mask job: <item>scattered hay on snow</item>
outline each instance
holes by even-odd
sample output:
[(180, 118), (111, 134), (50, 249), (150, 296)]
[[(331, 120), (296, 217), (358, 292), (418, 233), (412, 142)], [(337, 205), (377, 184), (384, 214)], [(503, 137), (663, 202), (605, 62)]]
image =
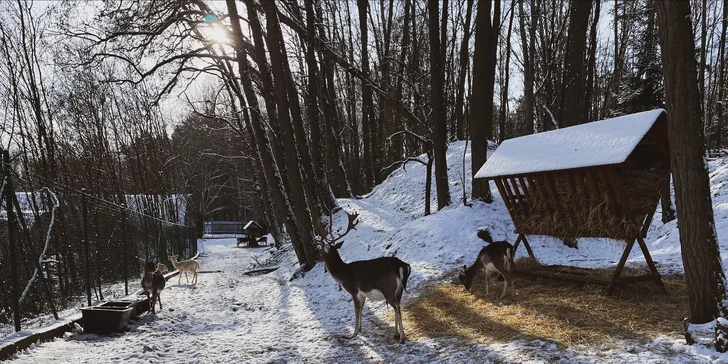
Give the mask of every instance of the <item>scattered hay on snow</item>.
[[(614, 296), (604, 297), (605, 286), (571, 284), (563, 281), (534, 278), (516, 274), (515, 284), (518, 296), (508, 296), (502, 300), (497, 299), (501, 292), (503, 282), (491, 282), (490, 296), (486, 298), (484, 276), (480, 275), (469, 293), (461, 285), (447, 284), (426, 287), (421, 295), (406, 304), (404, 312), (405, 327), (410, 337), (417, 338), (447, 337), (452, 336), (465, 338), (488, 344), (523, 339), (552, 341), (564, 346), (583, 344), (609, 346), (614, 344), (614, 339), (645, 339), (667, 334), (678, 335), (682, 333), (682, 319), (688, 315), (688, 299), (686, 285), (682, 277), (662, 277), (669, 294), (664, 296), (653, 281), (632, 283), (616, 289)], [(610, 279), (613, 269), (594, 269), (595, 277)], [(624, 269), (622, 277), (645, 273), (632, 269)], [(517, 265), (538, 263), (518, 261)]]

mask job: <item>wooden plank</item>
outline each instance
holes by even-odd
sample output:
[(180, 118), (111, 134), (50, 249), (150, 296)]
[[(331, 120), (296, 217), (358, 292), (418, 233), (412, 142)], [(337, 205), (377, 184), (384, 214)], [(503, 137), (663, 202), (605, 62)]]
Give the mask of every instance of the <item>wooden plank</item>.
[(503, 178), (504, 186), (506, 188), (506, 192), (510, 194), (513, 201), (516, 206), (516, 207), (520, 206), (521, 198), (521, 194), (519, 190), (517, 185), (513, 184), (513, 178), (507, 179), (509, 178)]
[[(543, 197), (547, 194), (544, 190), (544, 187), (540, 185), (535, 176), (531, 175), (526, 177), (529, 181), (529, 185), (534, 191), (537, 195)], [(531, 204), (532, 209), (537, 206), (540, 208), (535, 211), (536, 214), (548, 213), (549, 214), (553, 212), (552, 207), (547, 204), (542, 203), (542, 201), (537, 201), (534, 199)], [(545, 208), (545, 212), (541, 207)]]
[[(536, 258), (525, 235), (523, 233), (522, 235), (522, 239), (525, 247), (528, 253), (531, 258), (536, 259)], [(515, 255), (515, 250), (514, 253)]]
[(665, 288), (660, 275), (653, 260), (652, 259), (646, 244), (641, 235), (637, 240), (642, 251), (644, 257), (650, 270), (655, 277), (655, 283), (662, 289), (664, 293), (667, 293), (666, 288)]
[[(641, 235), (644, 239), (646, 237), (650, 226), (653, 219), (656, 211), (657, 204), (655, 204), (655, 208), (654, 208), (646, 215), (644, 220), (642, 223), (641, 231)], [(659, 199), (658, 202), (659, 204)]]
[(512, 206), (511, 201), (506, 193), (502, 182), (500, 178), (495, 178), (494, 181), (504, 202), (514, 224), (515, 224), (517, 228), (519, 224), (516, 217), (514, 210)]
[(514, 257), (516, 253), (520, 243), (521, 243), (521, 241), (524, 236), (523, 234), (519, 234), (515, 242), (514, 243), (514, 252), (513, 250)]
[(644, 275), (625, 277), (620, 279), (620, 283), (628, 283), (642, 281), (653, 280), (658, 279), (662, 280), (660, 274), (644, 274)]
[(526, 199), (530, 201), (530, 193), (529, 189), (530, 187), (526, 182), (524, 177), (522, 176), (518, 178), (518, 179), (523, 190), (524, 195), (526, 198)]
[(627, 244), (625, 248), (611, 280), (607, 288), (606, 293), (607, 296), (611, 295), (611, 294), (619, 283), (619, 279), (627, 259), (631, 251), (635, 241), (634, 239), (630, 239)]
[(527, 275), (536, 277), (541, 278), (547, 278), (551, 279), (568, 281), (576, 283), (587, 284), (594, 284), (606, 286), (610, 284), (610, 282), (606, 280), (595, 278), (580, 276), (574, 276), (567, 274), (563, 274), (552, 272), (544, 271), (540, 271), (536, 269), (522, 270), (517, 270), (514, 271), (519, 274)]
[(581, 172), (582, 171), (578, 170), (574, 170), (574, 178), (575, 186), (578, 192), (579, 197), (585, 201), (591, 206), (592, 204), (592, 200), (587, 187), (584, 181), (584, 177)]
[(586, 171), (587, 182), (590, 190), (589, 193), (591, 197), (591, 199), (596, 199), (601, 196), (601, 194), (600, 190), (596, 181), (596, 178), (594, 172), (592, 168), (588, 168), (584, 171)]
[(606, 197), (607, 205), (613, 208), (613, 203), (616, 199), (613, 189), (617, 187), (612, 185), (613, 184), (608, 175), (605, 168), (598, 168), (597, 171), (599, 177), (602, 182), (604, 190), (604, 193)]
[(516, 208), (518, 214), (525, 217), (529, 216), (529, 212), (528, 202), (525, 197), (520, 188), (515, 178), (511, 176), (510, 183), (506, 183), (506, 187), (507, 189), (512, 187), (512, 194), (514, 195), (514, 199), (517, 201)]
[(558, 202), (559, 201), (558, 194), (553, 184), (552, 177), (551, 179), (550, 174), (543, 174), (541, 176), (547, 191), (551, 199), (552, 199), (556, 202)]
[(574, 196), (576, 196), (576, 190), (573, 182), (572, 181), (572, 176), (568, 171), (564, 171), (563, 176), (565, 181), (566, 189), (568, 192)]
[(515, 208), (516, 206), (516, 201), (506, 178), (500, 178), (499, 180), (503, 187), (506, 195), (509, 200), (511, 208)]

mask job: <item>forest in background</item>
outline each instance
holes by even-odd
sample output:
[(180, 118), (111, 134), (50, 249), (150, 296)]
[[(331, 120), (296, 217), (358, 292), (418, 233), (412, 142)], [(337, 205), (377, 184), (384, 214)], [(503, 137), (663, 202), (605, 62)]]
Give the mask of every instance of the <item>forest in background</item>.
[[(238, 1), (175, 0), (35, 3), (21, 0), (0, 3), (0, 79), (1, 141), (13, 154), (13, 163), (32, 189), (51, 183), (83, 189), (101, 197), (122, 203), (124, 194), (187, 195), (190, 213), (201, 231), (202, 220), (260, 218), (277, 239), (289, 235), (302, 264), (315, 265), (314, 236), (325, 232), (318, 219), (336, 207), (335, 198), (363, 195), (403, 163), (421, 163), (432, 169), (438, 209), (468, 198), (491, 200), (489, 187), (476, 179), (470, 196), (449, 196), (445, 158), (446, 145), (453, 140), (471, 139), (474, 171), (485, 162), (487, 140), (495, 141), (664, 106), (664, 93), (655, 0), (623, 1), (527, 0), (505, 1), (444, 0), (439, 2), (408, 0), (341, 1), (326, 0)], [(707, 147), (716, 151), (724, 146), (725, 50), (728, 9), (721, 0), (691, 1), (693, 32)]]

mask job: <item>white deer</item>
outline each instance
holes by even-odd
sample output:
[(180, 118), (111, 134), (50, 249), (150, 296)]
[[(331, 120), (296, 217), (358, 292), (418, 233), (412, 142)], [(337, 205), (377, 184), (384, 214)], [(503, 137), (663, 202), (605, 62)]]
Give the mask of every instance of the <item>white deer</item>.
[(197, 271), (199, 268), (199, 263), (193, 259), (182, 261), (177, 261), (177, 255), (170, 255), (169, 258), (173, 265), (179, 272), (178, 285), (180, 282), (182, 273), (184, 272), (187, 283), (189, 283), (189, 278), (188, 280), (187, 272), (193, 273), (193, 284), (197, 284)]

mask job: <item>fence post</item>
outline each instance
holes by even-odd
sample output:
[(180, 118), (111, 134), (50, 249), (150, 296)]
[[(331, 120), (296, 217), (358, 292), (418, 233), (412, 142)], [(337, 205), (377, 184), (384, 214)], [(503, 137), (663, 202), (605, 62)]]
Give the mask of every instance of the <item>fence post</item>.
[(121, 221), (122, 243), (123, 267), (124, 280), (125, 286), (125, 296), (129, 296), (128, 285), (128, 250), (126, 234), (126, 208), (125, 204), (121, 204)]
[(7, 214), (9, 255), (12, 285), (12, 297), (13, 301), (12, 305), (14, 322), (16, 332), (21, 330), (20, 313), (20, 307), (19, 302), (20, 296), (19, 289), (20, 284), (18, 274), (18, 266), (14, 231), (15, 217), (13, 207), (13, 198), (15, 193), (11, 181), (9, 151), (5, 150), (2, 157), (3, 173), (6, 179), (5, 193)]
[[(159, 238), (157, 246), (157, 255), (159, 260), (162, 261), (165, 257), (166, 245), (164, 239), (164, 234), (163, 227), (161, 221), (158, 221), (157, 225), (158, 229), (158, 238)], [(166, 264), (166, 259), (165, 262)]]
[(142, 223), (144, 226), (144, 233), (145, 253), (145, 262), (148, 261), (150, 256), (149, 251), (149, 240), (148, 225), (146, 217), (143, 215), (141, 215), (141, 219)]
[(90, 275), (90, 264), (89, 260), (90, 252), (90, 246), (88, 236), (88, 222), (87, 213), (86, 192), (85, 188), (81, 190), (82, 196), (82, 215), (83, 223), (84, 245), (85, 271), (87, 291), (87, 301), (89, 308), (91, 305), (91, 299), (92, 293), (91, 287), (92, 283)]
[(191, 253), (193, 256), (197, 254), (197, 243), (196, 232), (193, 227), (188, 227), (188, 243), (190, 247)]

